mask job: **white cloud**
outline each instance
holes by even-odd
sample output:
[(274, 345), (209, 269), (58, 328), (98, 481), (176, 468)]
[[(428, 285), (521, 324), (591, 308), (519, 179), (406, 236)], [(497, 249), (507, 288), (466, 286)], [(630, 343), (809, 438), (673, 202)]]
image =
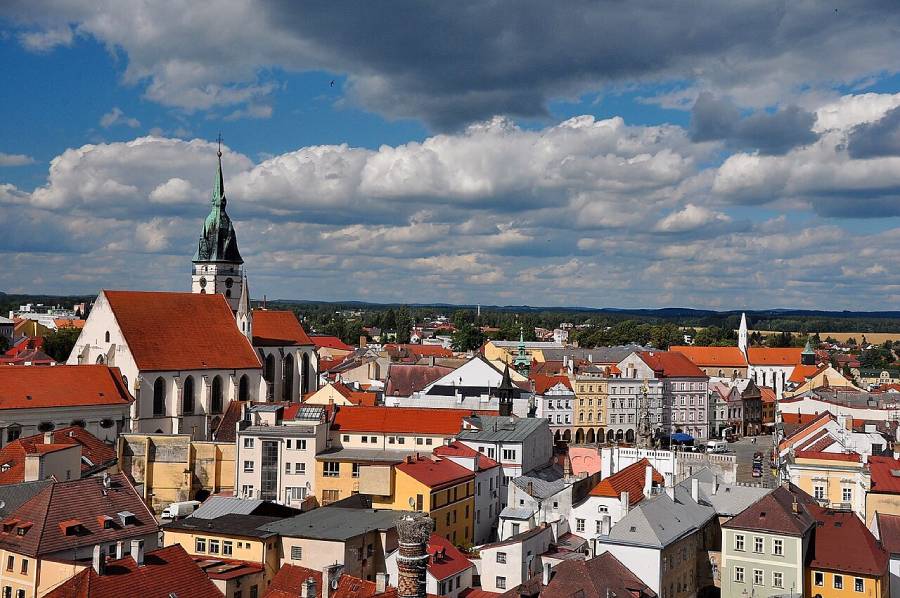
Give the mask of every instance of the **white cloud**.
[(682, 210), (671, 213), (660, 220), (653, 229), (661, 232), (678, 233), (691, 231), (716, 223), (730, 222), (731, 218), (726, 214), (719, 212), (715, 212), (704, 207), (688, 203)]
[(109, 128), (113, 126), (122, 125), (132, 128), (136, 128), (140, 127), (140, 121), (135, 118), (127, 117), (121, 109), (117, 107), (113, 107), (111, 111), (102, 116), (99, 122), (100, 126), (104, 128)]
[(48, 52), (60, 46), (71, 46), (74, 38), (73, 30), (68, 26), (62, 26), (60, 27), (54, 27), (41, 31), (24, 32), (19, 35), (19, 39), (23, 46), (31, 51), (41, 53)]
[(35, 163), (34, 158), (23, 154), (9, 154), (0, 152), (0, 167), (11, 167), (29, 165)]

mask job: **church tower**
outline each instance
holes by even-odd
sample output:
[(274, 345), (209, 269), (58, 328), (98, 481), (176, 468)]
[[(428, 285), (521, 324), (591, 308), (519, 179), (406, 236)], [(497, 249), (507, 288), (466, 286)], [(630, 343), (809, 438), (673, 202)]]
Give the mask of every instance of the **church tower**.
[(244, 286), (243, 261), (238, 249), (234, 228), (225, 208), (227, 203), (224, 190), (221, 156), (221, 140), (220, 140), (216, 178), (211, 199), (211, 210), (204, 223), (203, 228), (193, 260), (192, 293), (220, 293), (225, 296), (233, 312), (238, 313)]

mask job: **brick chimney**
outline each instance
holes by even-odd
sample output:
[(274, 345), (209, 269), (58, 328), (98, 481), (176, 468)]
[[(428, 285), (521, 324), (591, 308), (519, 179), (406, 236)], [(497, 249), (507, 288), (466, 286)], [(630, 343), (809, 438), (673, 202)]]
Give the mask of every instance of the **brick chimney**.
[(427, 544), (433, 529), (433, 521), (428, 517), (418, 513), (410, 513), (403, 516), (398, 520), (397, 525), (399, 540), (399, 552), (397, 560), (398, 568), (398, 598), (426, 598), (426, 570), (428, 561)]

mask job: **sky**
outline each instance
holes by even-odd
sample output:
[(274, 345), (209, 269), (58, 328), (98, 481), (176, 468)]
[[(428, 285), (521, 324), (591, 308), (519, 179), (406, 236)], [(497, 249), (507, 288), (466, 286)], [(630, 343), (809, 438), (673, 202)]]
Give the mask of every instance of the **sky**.
[(620, 1), (293, 2), (286, 0), (167, 0), (5, 0), (0, 8), (0, 289), (9, 293), (91, 294), (106, 289), (189, 290), (191, 264), (213, 185), (218, 134), (222, 133), (226, 194), (253, 297), (315, 300), (604, 307), (896, 309), (900, 296), (900, 14), (893, 1)]

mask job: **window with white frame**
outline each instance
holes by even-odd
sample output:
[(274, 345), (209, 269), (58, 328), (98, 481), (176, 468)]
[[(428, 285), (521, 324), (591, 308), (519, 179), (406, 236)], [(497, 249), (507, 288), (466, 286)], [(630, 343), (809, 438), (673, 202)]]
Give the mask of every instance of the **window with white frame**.
[(254, 486), (245, 484), (246, 485), (242, 485), (242, 496), (245, 498), (254, 498)]
[(500, 564), (506, 564), (507, 560), (507, 556), (506, 552), (497, 552), (496, 555), (496, 562)]
[(753, 569), (753, 585), (763, 585), (764, 581), (764, 574), (762, 569)]
[(754, 539), (754, 552), (758, 553), (762, 553), (764, 550), (764, 541), (762, 537), (756, 536)]
[(784, 552), (783, 540), (779, 539), (773, 539), (773, 554), (777, 556), (783, 556)]
[(822, 572), (814, 572), (814, 585), (817, 586), (824, 586), (824, 573)]
[(852, 488), (847, 487), (843, 487), (845, 488), (842, 488), (842, 502), (848, 503), (847, 502), (852, 502)]
[(254, 470), (254, 462), (250, 460), (245, 460), (243, 464), (243, 471), (246, 473), (252, 473)]
[(340, 473), (340, 462), (323, 462), (323, 477), (339, 477)]
[(745, 551), (745, 538), (743, 534), (736, 534), (735, 536), (734, 549), (737, 551)]
[(512, 449), (503, 449), (502, 453), (503, 457), (502, 457), (504, 461), (512, 461), (516, 459), (516, 450)]
[(744, 583), (745, 579), (744, 578), (744, 567), (736, 566), (734, 570), (734, 581), (738, 583)]
[(292, 546), (290, 550), (291, 560), (302, 560), (302, 546)]
[(305, 463), (295, 463), (294, 466), (294, 473), (297, 474), (305, 474)]
[(307, 441), (304, 439), (298, 439), (296, 442), (296, 449), (299, 450), (306, 450), (307, 445)]
[(821, 500), (825, 498), (825, 486), (818, 484), (814, 486), (814, 499)]
[(195, 538), (195, 552), (201, 553), (206, 551), (206, 538)]
[(834, 589), (843, 589), (843, 577), (842, 575), (834, 574), (833, 577), (833, 585)]
[(254, 446), (254, 438), (250, 438), (246, 437), (243, 440), (243, 447), (246, 448), (253, 448)]
[(772, 583), (773, 587), (778, 588), (783, 588), (783, 573), (776, 571), (772, 573)]
[(579, 519), (576, 519), (576, 532), (584, 532), (585, 530), (585, 519), (581, 518), (577, 518)]
[(502, 576), (497, 576), (495, 582), (496, 580), (496, 587), (499, 589), (506, 589), (506, 578)]
[(854, 591), (860, 593), (864, 592), (864, 582), (863, 578), (856, 577), (854, 581)]

